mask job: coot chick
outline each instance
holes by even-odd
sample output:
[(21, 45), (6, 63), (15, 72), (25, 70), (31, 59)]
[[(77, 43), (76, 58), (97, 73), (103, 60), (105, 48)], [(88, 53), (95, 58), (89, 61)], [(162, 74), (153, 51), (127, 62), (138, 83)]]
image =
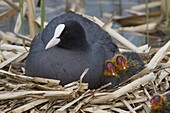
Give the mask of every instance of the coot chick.
[(26, 60), (26, 75), (31, 76), (43, 77), (48, 78), (57, 79), (61, 81), (61, 86), (66, 84), (80, 79), (80, 77), (85, 68), (89, 68), (88, 72), (83, 79), (83, 82), (89, 83), (89, 89), (98, 88), (106, 83), (101, 81), (103, 77), (104, 69), (104, 65), (105, 61), (113, 56), (115, 52), (119, 52), (118, 48), (112, 41), (108, 33), (107, 33), (101, 28), (96, 24), (87, 19), (83, 18), (83, 17), (72, 12), (67, 13), (53, 19), (44, 30), (37, 35), (32, 42), (29, 54)]
[[(117, 70), (118, 71), (123, 72), (127, 70), (128, 66), (128, 62), (126, 56), (125, 56), (122, 54), (115, 54), (113, 58), (111, 60), (115, 66)], [(130, 55), (130, 54), (129, 53), (129, 55)]]
[(107, 60), (105, 63), (104, 71), (104, 75), (107, 76), (116, 76), (117, 77), (118, 76), (116, 71), (116, 67), (115, 66), (111, 60)]
[(168, 93), (167, 94), (163, 96), (161, 95), (157, 95), (153, 96), (151, 100), (150, 101), (151, 113), (169, 113), (170, 111), (170, 92)]
[[(115, 86), (131, 77), (139, 72), (143, 69), (144, 69), (144, 63), (140, 56), (136, 53), (134, 52), (126, 52), (122, 53), (118, 53), (114, 55), (111, 59), (112, 60), (107, 60), (105, 64), (105, 68), (104, 72), (105, 78), (104, 77), (103, 82), (107, 83), (109, 80), (110, 78), (110, 82), (113, 83), (109, 88), (109, 89)], [(111, 69), (109, 68), (112, 67)], [(115, 79), (116, 78), (118, 79)]]
[(135, 74), (139, 72), (143, 69), (144, 69), (144, 63), (142, 59), (138, 54), (139, 53), (131, 52), (124, 52), (120, 54), (115, 54), (115, 55), (112, 59), (112, 61), (115, 66), (118, 73), (118, 75), (119, 73), (122, 77), (124, 73), (127, 76), (123, 79), (126, 79), (126, 77), (129, 78)]

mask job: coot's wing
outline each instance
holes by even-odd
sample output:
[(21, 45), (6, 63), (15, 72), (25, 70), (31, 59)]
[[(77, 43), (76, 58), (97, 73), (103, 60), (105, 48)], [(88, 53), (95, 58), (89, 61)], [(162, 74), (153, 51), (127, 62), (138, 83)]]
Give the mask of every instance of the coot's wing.
[(41, 39), (41, 31), (39, 34), (35, 36), (34, 40), (32, 41), (29, 53), (27, 57), (26, 64), (26, 68), (25, 66), (26, 70), (26, 75), (36, 75), (37, 73), (37, 72), (41, 71), (39, 66), (37, 65), (41, 65), (41, 59), (44, 49), (45, 51), (45, 46), (42, 40)]
[(30, 53), (37, 53), (41, 52), (45, 50), (45, 46), (42, 40), (41, 35), (42, 37), (42, 32), (39, 33), (39, 34), (34, 37), (34, 39), (31, 44), (30, 49)]

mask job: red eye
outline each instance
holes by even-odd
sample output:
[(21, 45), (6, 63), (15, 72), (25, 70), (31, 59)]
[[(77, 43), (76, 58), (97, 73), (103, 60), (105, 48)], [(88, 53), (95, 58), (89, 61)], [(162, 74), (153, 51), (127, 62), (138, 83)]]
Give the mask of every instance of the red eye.
[(67, 31), (66, 31), (62, 34), (65, 36), (66, 36), (70, 33)]

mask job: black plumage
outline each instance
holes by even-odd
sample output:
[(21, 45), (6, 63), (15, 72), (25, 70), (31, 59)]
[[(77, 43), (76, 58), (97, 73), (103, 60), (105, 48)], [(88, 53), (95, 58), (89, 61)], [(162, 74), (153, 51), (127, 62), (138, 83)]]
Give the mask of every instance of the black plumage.
[[(130, 65), (125, 72), (118, 72), (120, 78), (113, 76), (105, 76), (104, 74), (105, 66), (105, 62), (110, 59), (114, 57), (115, 54), (119, 53), (118, 47), (113, 43), (109, 34), (96, 24), (85, 18), (73, 12), (69, 12), (53, 19), (44, 30), (37, 35), (32, 42), (29, 54), (26, 61), (26, 75), (30, 76), (34, 76), (47, 78), (56, 79), (60, 80), (62, 85), (78, 80), (85, 69), (88, 68), (90, 69), (83, 79), (83, 82), (89, 83), (89, 89), (97, 88), (110, 82), (113, 84), (108, 88), (112, 88), (141, 70), (143, 68), (143, 64), (142, 60), (138, 60), (139, 57), (135, 57), (135, 55), (130, 53), (131, 54), (125, 53), (127, 57), (127, 63), (129, 59), (135, 60), (140, 64), (139, 68), (136, 64), (132, 65), (129, 63)], [(53, 38), (56, 28), (60, 25), (65, 25), (64, 29), (58, 37), (54, 37), (61, 41), (58, 44), (50, 48), (46, 49), (49, 43)], [(133, 68), (133, 71), (130, 70)]]
[[(26, 75), (57, 79), (61, 80), (61, 84), (64, 85), (70, 82), (74, 81), (79, 80), (80, 77), (85, 68), (89, 68), (89, 71), (84, 78), (83, 81), (89, 83), (90, 88), (97, 88), (106, 83), (101, 81), (103, 77), (104, 65), (105, 61), (113, 56), (115, 53), (119, 51), (116, 45), (112, 41), (110, 36), (96, 24), (85, 18), (80, 15), (76, 14), (72, 12), (67, 13), (53, 19), (44, 30), (37, 35), (32, 42), (29, 54), (26, 61)], [(65, 24), (65, 28), (60, 37), (57, 37), (62, 40), (55, 46), (48, 49), (44, 49), (53, 36), (55, 29), (59, 24)]]

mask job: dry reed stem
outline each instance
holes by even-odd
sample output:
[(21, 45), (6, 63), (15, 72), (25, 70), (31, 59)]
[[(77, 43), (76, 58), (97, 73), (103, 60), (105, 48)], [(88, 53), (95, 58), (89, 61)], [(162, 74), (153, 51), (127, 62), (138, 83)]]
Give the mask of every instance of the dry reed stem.
[(55, 97), (56, 99), (59, 98), (59, 99), (64, 98), (70, 97), (73, 95), (71, 95), (73, 92), (73, 90), (67, 90), (63, 91), (47, 91), (44, 95), (44, 97), (51, 98), (51, 97)]
[(17, 42), (18, 44), (22, 44), (23, 43), (22, 40), (20, 40), (13, 35), (14, 34), (9, 34), (5, 33), (2, 31), (0, 31), (0, 38), (1, 38), (6, 41), (13, 42), (11, 43)]
[(134, 15), (138, 15), (138, 16), (146, 14), (145, 12), (141, 12), (130, 9), (125, 9), (125, 11)]
[(126, 100), (122, 100), (122, 101), (130, 111), (130, 112), (135, 113), (137, 113), (129, 104)]
[[(21, 18), (21, 13), (18, 13), (18, 15), (15, 25), (14, 29), (14, 33), (18, 34), (22, 23)], [(26, 12), (27, 6), (27, 5), (24, 1), (23, 8), (23, 15), (24, 17)]]
[(9, 9), (9, 6), (6, 2), (1, 0), (0, 2), (0, 6), (3, 7), (8, 7)]
[(154, 79), (155, 77), (153, 73), (149, 73), (151, 74), (145, 75), (145, 76), (134, 81), (130, 83), (125, 86), (124, 86), (117, 90), (112, 93), (109, 94), (105, 96), (100, 96), (100, 97), (95, 99), (90, 102), (94, 104), (106, 103), (111, 100), (114, 100), (125, 94), (129, 91), (133, 90), (141, 85), (142, 85)]
[(5, 18), (9, 18), (15, 14), (16, 12), (17, 11), (13, 9), (9, 9), (9, 10), (0, 14), (0, 20)]
[(82, 106), (90, 101), (93, 96), (88, 96), (90, 97), (87, 97), (80, 102), (79, 103), (76, 107), (73, 107), (75, 108), (70, 110), (71, 113), (75, 113), (78, 112), (78, 111)]
[[(41, 17), (40, 16), (38, 17), (37, 18), (35, 22), (40, 26), (41, 26)], [(48, 22), (44, 21), (44, 29), (48, 24)]]
[(139, 110), (145, 105), (143, 104), (140, 105), (134, 108), (135, 112), (137, 110)]
[[(106, 26), (104, 30), (107, 32), (118, 41), (126, 46), (134, 51), (138, 52), (140, 52), (138, 53), (143, 52), (137, 48), (139, 47), (137, 47), (129, 41), (115, 31), (111, 28), (107, 26)], [(104, 24), (103, 22), (98, 19), (99, 18), (94, 17), (94, 19), (101, 28)]]
[(18, 6), (13, 2), (10, 0), (3, 0), (14, 9), (19, 12), (20, 10)]
[[(107, 32), (114, 38), (118, 41), (123, 44), (130, 49), (136, 52), (141, 53), (143, 52), (137, 47), (129, 41), (119, 34), (114, 30), (111, 28), (107, 26), (103, 28), (105, 29), (104, 30)], [(84, 15), (83, 16), (89, 19), (97, 24), (101, 27), (105, 26), (104, 25), (104, 23), (102, 21), (95, 17), (92, 17)]]
[(16, 59), (22, 55), (24, 54), (19, 52), (14, 56), (1, 63), (0, 64), (0, 69), (1, 69)]
[[(139, 10), (146, 9), (146, 4), (139, 4), (141, 5), (136, 5), (131, 7), (130, 9), (135, 10)], [(161, 5), (161, 1), (156, 1), (148, 3), (148, 8), (150, 8), (157, 7)]]
[(168, 41), (163, 47), (158, 50), (160, 51), (157, 51), (157, 52), (154, 56), (146, 66), (147, 67), (142, 70), (142, 71), (135, 75), (123, 82), (121, 83), (129, 82), (127, 81), (133, 80), (139, 78), (148, 73), (152, 71), (154, 70), (152, 69), (156, 69), (155, 68), (158, 64), (163, 58), (168, 51), (168, 50), (170, 46), (170, 41)]
[[(138, 98), (134, 100), (129, 100), (128, 103), (131, 104), (141, 103), (146, 102), (148, 98), (146, 97), (142, 97), (140, 98), (138, 100)], [(115, 107), (121, 107), (125, 105), (121, 102), (117, 102), (115, 103), (114, 103), (112, 107), (114, 106)], [(111, 107), (110, 105), (109, 108)]]
[(88, 107), (84, 109), (83, 110), (83, 111), (93, 113), (112, 113), (110, 110), (110, 112), (106, 110), (103, 110), (99, 108), (95, 107)]
[(125, 27), (120, 28), (117, 30), (123, 31), (136, 32), (146, 32), (147, 30), (150, 31), (155, 29), (157, 25), (157, 23), (148, 23), (150, 24), (137, 25), (139, 26)]
[(119, 113), (129, 113), (129, 111), (126, 111), (119, 108), (112, 108), (110, 109)]
[[(25, 41), (29, 41), (30, 43), (32, 40), (32, 39), (26, 36), (20, 34), (16, 34), (16, 37)], [(26, 43), (27, 43), (28, 42), (26, 42)]]
[(88, 72), (89, 70), (89, 68), (86, 68), (80, 77), (80, 84), (81, 84), (84, 77)]
[(57, 98), (62, 98), (60, 99), (65, 98), (69, 97), (67, 98), (69, 98), (73, 92), (74, 91), (20, 91), (16, 92), (7, 92), (0, 94), (0, 98), (1, 102), (2, 100), (17, 99), (26, 97), (30, 97), (32, 95), (38, 95), (42, 97), (40, 98), (50, 98), (55, 96)]
[[(17, 50), (19, 52), (23, 52), (21, 53), (26, 52), (27, 52), (25, 48), (22, 46), (13, 45), (7, 44), (3, 44), (1, 45), (0, 46), (0, 50), (8, 51), (11, 50)], [(25, 47), (27, 48), (28, 51), (29, 49), (29, 47)]]
[(32, 77), (21, 75), (14, 74), (3, 70), (0, 70), (0, 73), (2, 73), (6, 76), (19, 78), (27, 81), (31, 81), (41, 83), (45, 83), (59, 85), (60, 81), (59, 80), (51, 79), (44, 78), (38, 77)]
[(163, 58), (167, 52), (170, 47), (170, 41), (168, 41), (163, 47), (159, 49), (159, 50), (154, 56), (148, 64), (147, 66), (149, 69), (153, 69), (157, 66), (158, 62), (160, 62)]
[(36, 106), (49, 101), (49, 99), (39, 99), (34, 101), (19, 107), (9, 112), (10, 113), (21, 113), (26, 111)]
[(63, 111), (77, 102), (86, 96), (86, 94), (90, 92), (90, 90), (87, 90), (86, 92), (81, 95), (81, 96), (67, 104), (58, 109), (57, 111), (62, 112)]
[(32, 0), (26, 0), (28, 7), (28, 19), (29, 25), (30, 35), (31, 39), (32, 37), (33, 39), (36, 34), (36, 30), (35, 19), (36, 21), (35, 14), (35, 9), (33, 3), (34, 5), (34, 1)]

